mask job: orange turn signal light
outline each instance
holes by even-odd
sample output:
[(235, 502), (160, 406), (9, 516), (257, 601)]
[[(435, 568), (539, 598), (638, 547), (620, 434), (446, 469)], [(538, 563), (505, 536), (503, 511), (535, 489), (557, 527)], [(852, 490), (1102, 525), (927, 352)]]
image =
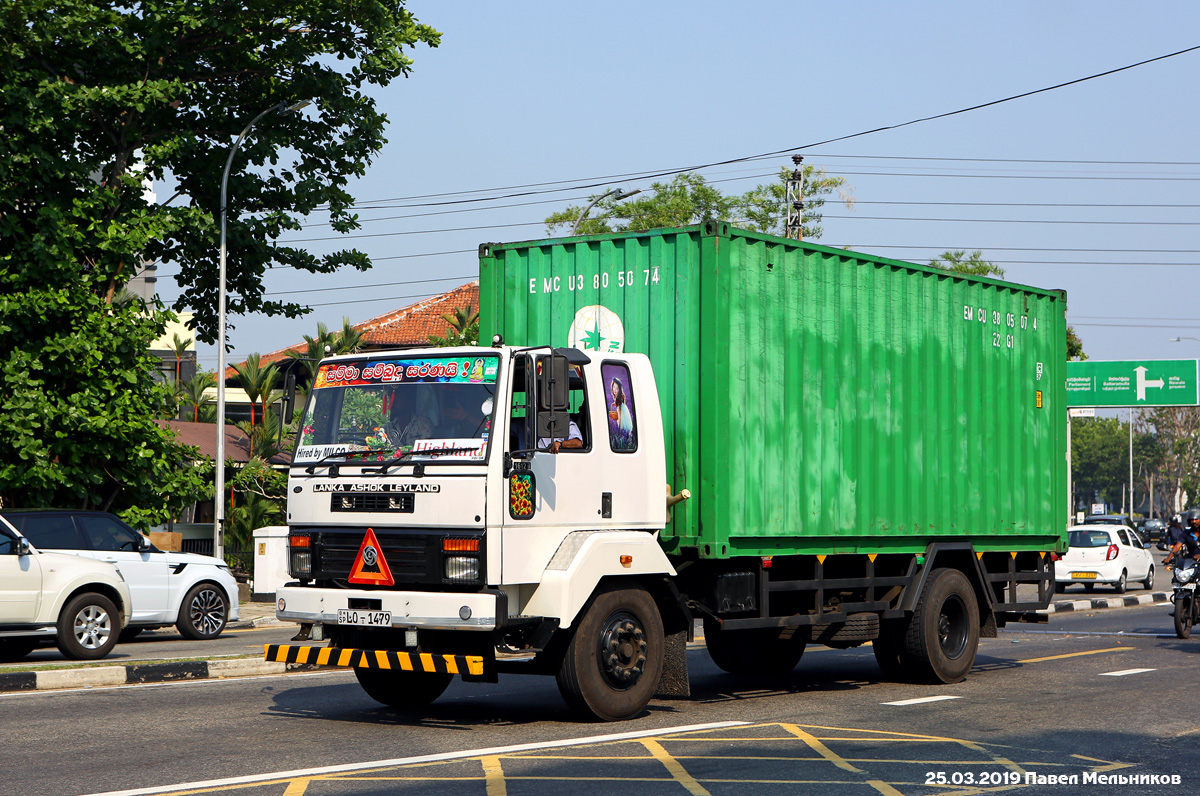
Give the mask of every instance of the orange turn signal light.
[(480, 546), (480, 540), (477, 538), (444, 538), (442, 544), (442, 550), (445, 552), (479, 552)]
[(620, 555), (620, 563), (622, 567), (626, 568), (630, 568), (633, 560), (633, 557), (630, 555)]
[(289, 537), (289, 546), (295, 548), (309, 548), (311, 544), (310, 536), (306, 535), (293, 535)]

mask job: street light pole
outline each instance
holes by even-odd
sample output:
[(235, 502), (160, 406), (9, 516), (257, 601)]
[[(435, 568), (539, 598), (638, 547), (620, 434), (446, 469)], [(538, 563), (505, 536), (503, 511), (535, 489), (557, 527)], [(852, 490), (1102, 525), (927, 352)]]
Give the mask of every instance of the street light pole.
[(219, 253), (217, 402), (217, 444), (215, 468), (214, 507), (214, 526), (213, 530), (214, 556), (224, 560), (223, 528), (225, 517), (224, 489), (225, 485), (225, 404), (226, 310), (226, 231), (227, 185), (234, 157), (243, 142), (255, 124), (268, 114), (275, 112), (285, 115), (299, 110), (309, 105), (311, 101), (300, 101), (289, 106), (285, 101), (265, 110), (252, 119), (235, 141), (228, 156), (222, 177), (220, 197), (220, 249)]
[(587, 215), (594, 206), (607, 197), (616, 194), (614, 201), (619, 201), (628, 198), (641, 192), (639, 188), (627, 193), (620, 188), (616, 188), (606, 192), (590, 202), (580, 214), (574, 223), (570, 234), (574, 236)]

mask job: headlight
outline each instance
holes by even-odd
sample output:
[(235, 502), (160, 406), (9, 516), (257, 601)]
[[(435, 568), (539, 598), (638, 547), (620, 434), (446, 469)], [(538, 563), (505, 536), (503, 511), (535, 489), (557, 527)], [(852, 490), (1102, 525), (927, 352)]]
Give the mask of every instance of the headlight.
[(311, 576), (312, 569), (311, 558), (311, 553), (307, 550), (297, 550), (293, 549), (291, 556), (291, 566), (290, 568), (292, 576), (299, 578)]
[(1184, 569), (1177, 567), (1174, 571), (1173, 578), (1177, 583), (1185, 584), (1191, 581), (1195, 575), (1196, 569), (1195, 567), (1191, 567)]
[(445, 578), (452, 581), (467, 582), (475, 582), (479, 580), (480, 574), (479, 559), (475, 557), (461, 556), (447, 556), (444, 561)]

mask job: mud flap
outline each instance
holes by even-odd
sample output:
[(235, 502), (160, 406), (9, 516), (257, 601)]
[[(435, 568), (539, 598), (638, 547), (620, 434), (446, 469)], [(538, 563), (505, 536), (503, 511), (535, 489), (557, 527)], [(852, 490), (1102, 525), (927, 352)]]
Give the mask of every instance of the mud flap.
[(663, 670), (654, 696), (660, 698), (665, 697), (690, 698), (690, 686), (687, 665), (687, 630), (683, 630), (665, 636)]

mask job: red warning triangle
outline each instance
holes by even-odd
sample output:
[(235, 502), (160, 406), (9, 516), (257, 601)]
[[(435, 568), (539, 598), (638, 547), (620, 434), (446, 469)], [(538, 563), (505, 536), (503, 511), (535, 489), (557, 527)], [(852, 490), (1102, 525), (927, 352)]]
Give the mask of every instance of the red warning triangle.
[(368, 528), (351, 571), (348, 581), (352, 583), (387, 586), (395, 585), (395, 581), (373, 529)]

